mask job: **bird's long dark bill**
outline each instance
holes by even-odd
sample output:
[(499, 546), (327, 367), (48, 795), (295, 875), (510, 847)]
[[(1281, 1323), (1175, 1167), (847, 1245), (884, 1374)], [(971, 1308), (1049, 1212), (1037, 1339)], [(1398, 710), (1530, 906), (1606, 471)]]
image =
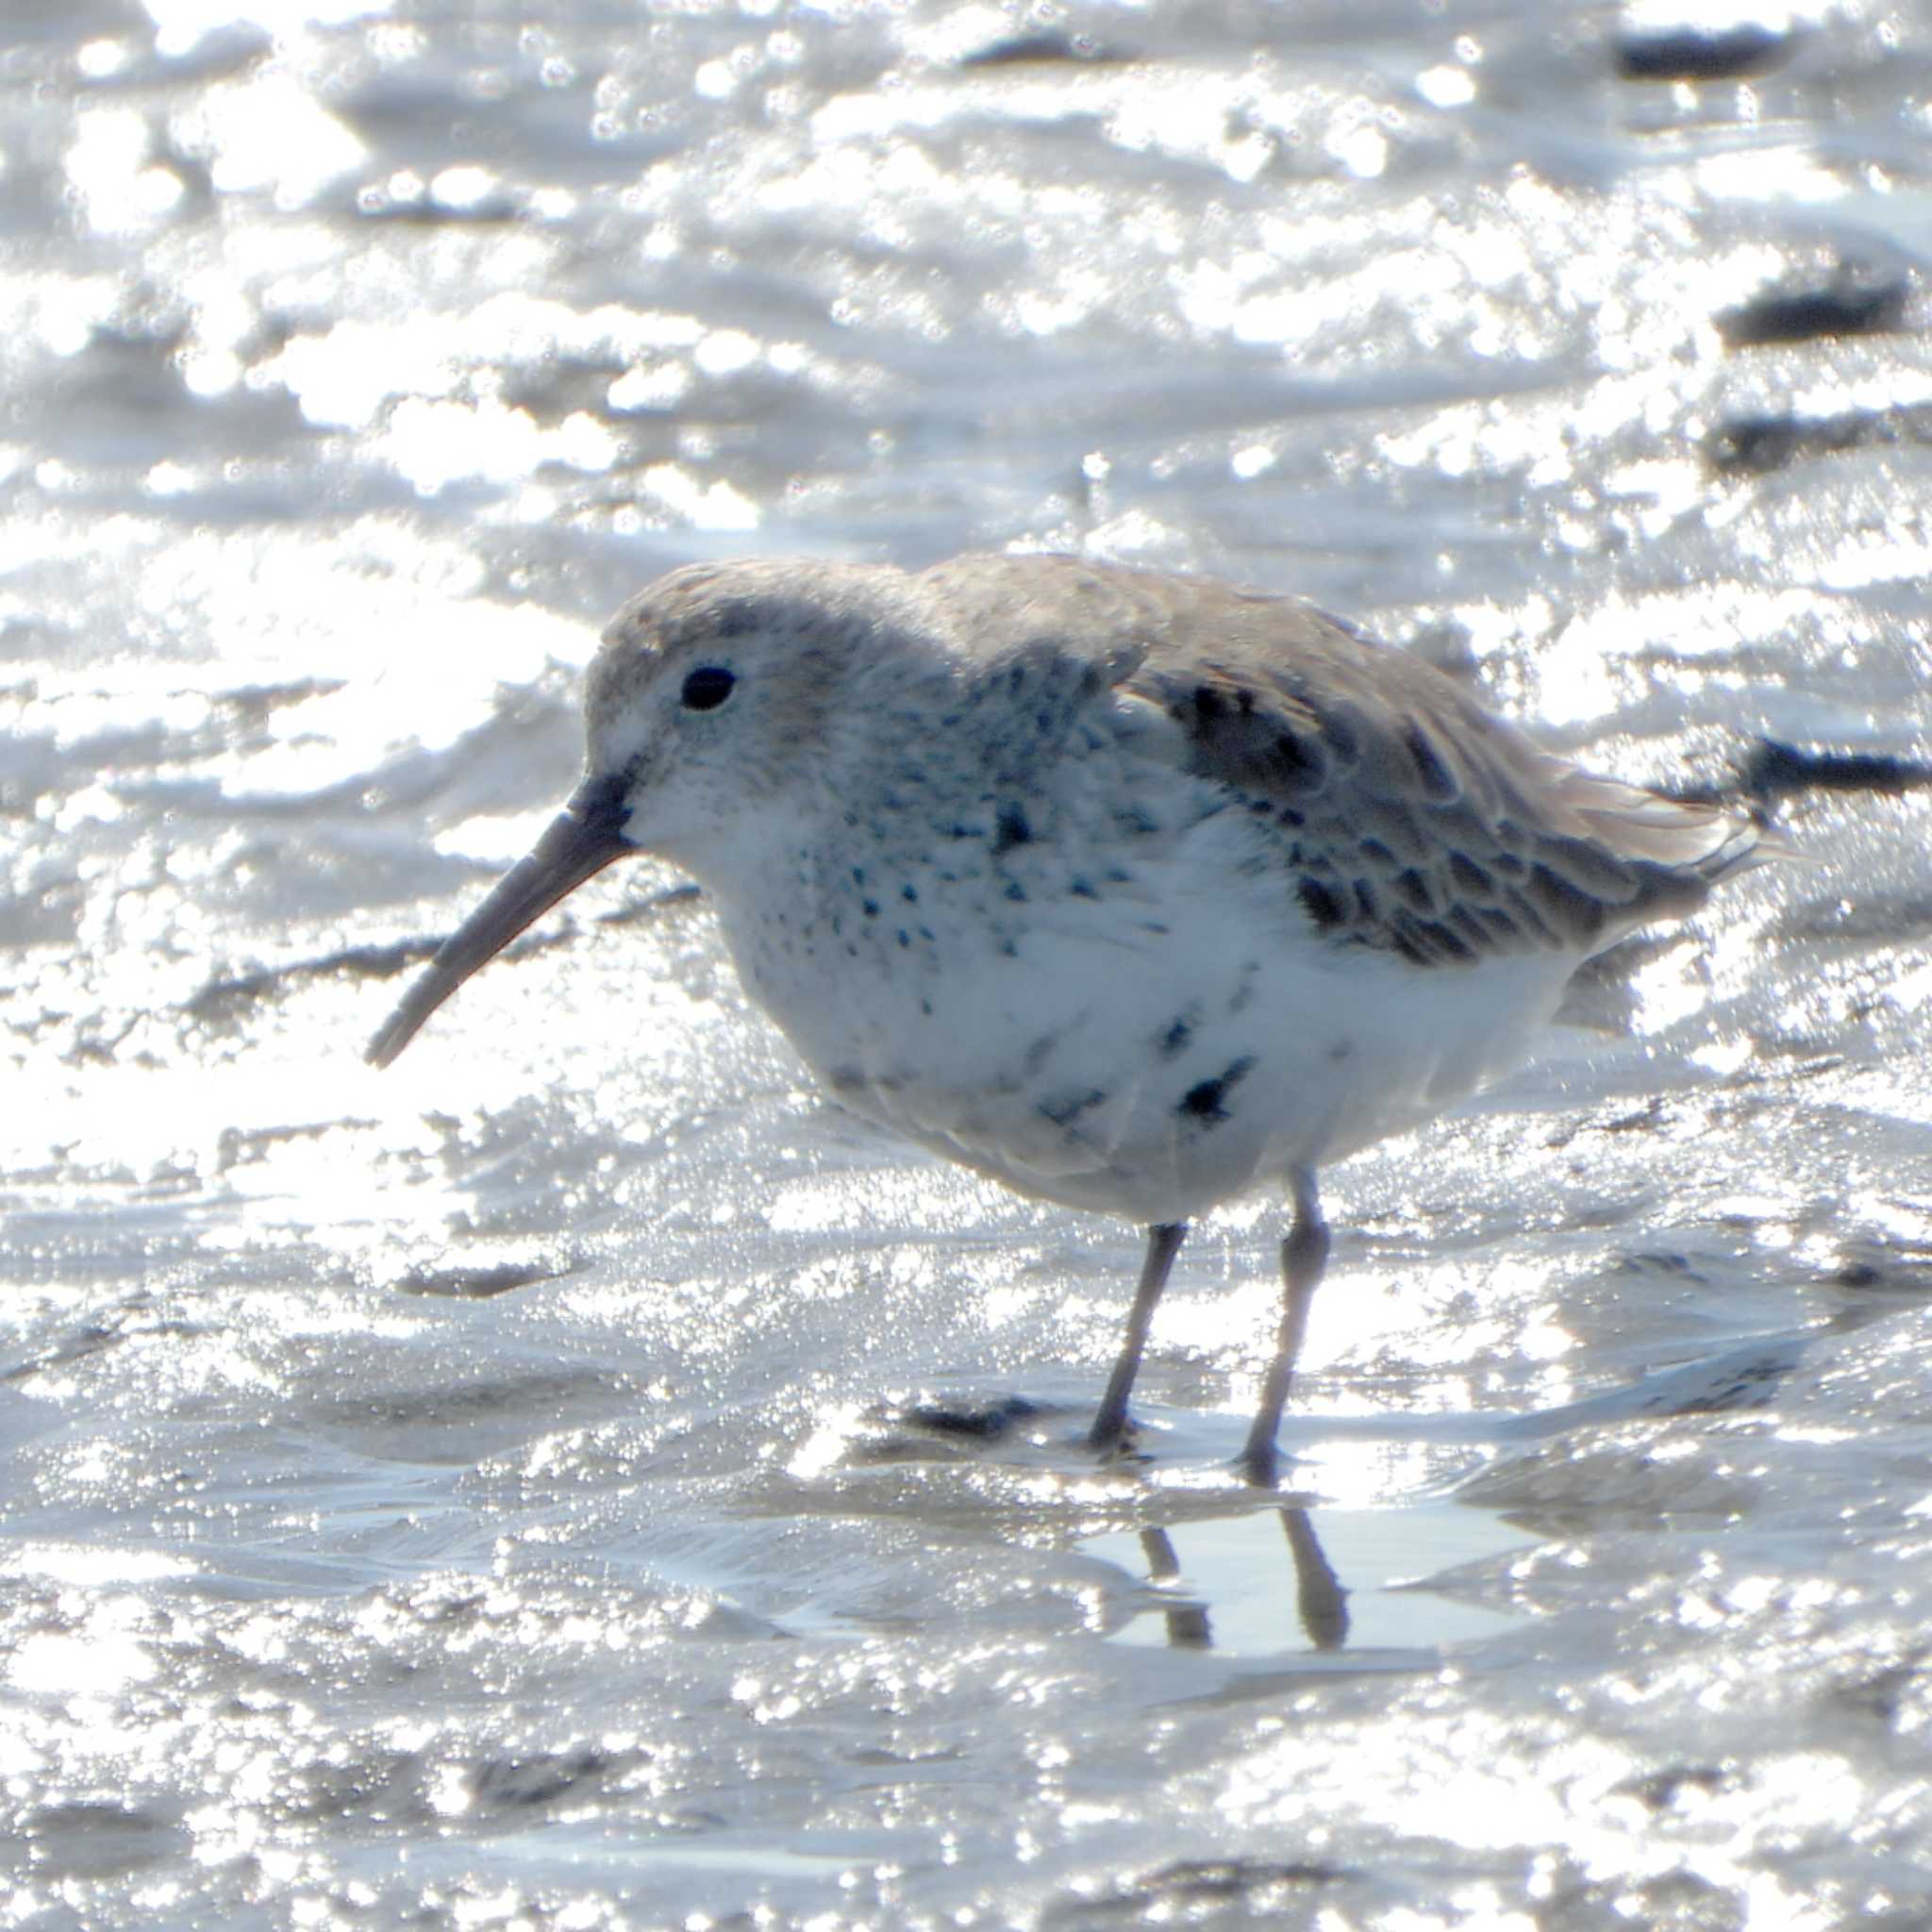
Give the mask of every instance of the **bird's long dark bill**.
[(427, 1019), (466, 979), (575, 887), (633, 848), (621, 834), (625, 813), (586, 788), (549, 826), (534, 849), (499, 880), (484, 902), (443, 944), (366, 1049), (366, 1059), (384, 1068), (401, 1053)]

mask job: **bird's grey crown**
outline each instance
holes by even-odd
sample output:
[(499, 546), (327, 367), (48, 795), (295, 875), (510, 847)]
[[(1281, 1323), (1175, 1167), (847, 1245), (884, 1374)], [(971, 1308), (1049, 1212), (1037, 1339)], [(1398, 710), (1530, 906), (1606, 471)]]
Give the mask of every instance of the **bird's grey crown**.
[(688, 566), (666, 575), (627, 601), (608, 623), (587, 678), (586, 711), (591, 718), (618, 706), (666, 661), (696, 663), (707, 652), (722, 651), (750, 636), (792, 641), (800, 658), (823, 658), (828, 668), (842, 660), (904, 602), (890, 594), (905, 575), (887, 568), (781, 558), (764, 558)]

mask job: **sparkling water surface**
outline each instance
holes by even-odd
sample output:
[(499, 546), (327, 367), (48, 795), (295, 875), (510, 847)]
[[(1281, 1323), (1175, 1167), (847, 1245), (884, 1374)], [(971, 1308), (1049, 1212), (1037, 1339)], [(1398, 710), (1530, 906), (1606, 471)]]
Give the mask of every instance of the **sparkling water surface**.
[[(1861, 0), (1764, 15), (1490, 3), (1058, 7), (307, 0), (8, 0), (0, 22), (0, 1927), (750, 1926), (1902, 1927), (1932, 1923), (1932, 382), (1923, 265), (1932, 240), (1932, 30), (1919, 9)], [(969, 546), (1071, 548), (1296, 589), (1426, 654), (1591, 764), (1679, 790), (1755, 783), (1802, 858), (1740, 879), (1690, 925), (1633, 940), (1586, 972), (1537, 1064), (1464, 1113), (1329, 1174), (1336, 1240), (1272, 1497), (1229, 1474), (1273, 1329), (1278, 1203), (1230, 1208), (1185, 1249), (1141, 1380), (1144, 1462), (1101, 1467), (1080, 1449), (1140, 1259), (1135, 1230), (1024, 1203), (896, 1146), (823, 1100), (736, 986), (704, 902), (650, 861), (608, 872), (470, 985), (386, 1074), (359, 1058), (407, 972), (546, 821), (577, 770), (576, 677), (614, 604), (672, 563), (777, 550), (917, 564)]]

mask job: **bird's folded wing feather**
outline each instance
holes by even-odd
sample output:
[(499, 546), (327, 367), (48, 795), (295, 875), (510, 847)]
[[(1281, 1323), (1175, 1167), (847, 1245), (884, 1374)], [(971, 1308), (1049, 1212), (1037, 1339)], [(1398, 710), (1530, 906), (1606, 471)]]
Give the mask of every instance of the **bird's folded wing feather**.
[(1588, 954), (1645, 921), (1692, 910), (1717, 878), (1744, 860), (1757, 838), (1749, 820), (1718, 806), (1683, 803), (1583, 773), (1483, 710), (1424, 661), (1364, 640), (1311, 608), (1281, 600), (1230, 599), (1213, 650), (1180, 654), (1155, 643), (1113, 689), (1116, 716), (1133, 748), (1238, 792), (1281, 855), (1303, 909), (1318, 931), (1434, 965), (1546, 947)]

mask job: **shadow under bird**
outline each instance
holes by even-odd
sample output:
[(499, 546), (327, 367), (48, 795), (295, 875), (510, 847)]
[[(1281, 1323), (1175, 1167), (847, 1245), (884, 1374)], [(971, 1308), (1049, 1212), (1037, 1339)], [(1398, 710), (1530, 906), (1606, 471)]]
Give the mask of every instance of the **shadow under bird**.
[(1058, 557), (965, 556), (922, 572), (782, 558), (687, 567), (661, 578), (618, 612), (587, 675), (587, 774), (552, 826), (440, 950), (368, 1049), (385, 1066), (463, 981), (574, 887), (629, 852), (652, 852), (686, 869), (710, 892), (741, 978), (833, 1095), (857, 1112), (1034, 1198), (1130, 1218), (1148, 1231), (1145, 1261), (1091, 1443), (1118, 1446), (1154, 1309), (1191, 1219), (1237, 1195), (1275, 1188), (1292, 1200), (1279, 1333), (1241, 1463), (1253, 1481), (1274, 1480), (1277, 1425), (1328, 1245), (1317, 1170), (1462, 1100), (1524, 1057), (1578, 963), (1641, 924), (1692, 911), (1715, 883), (1767, 854), (1741, 810), (1670, 799), (1583, 772), (1494, 718), (1437, 670), (1297, 601), (1204, 579)]

